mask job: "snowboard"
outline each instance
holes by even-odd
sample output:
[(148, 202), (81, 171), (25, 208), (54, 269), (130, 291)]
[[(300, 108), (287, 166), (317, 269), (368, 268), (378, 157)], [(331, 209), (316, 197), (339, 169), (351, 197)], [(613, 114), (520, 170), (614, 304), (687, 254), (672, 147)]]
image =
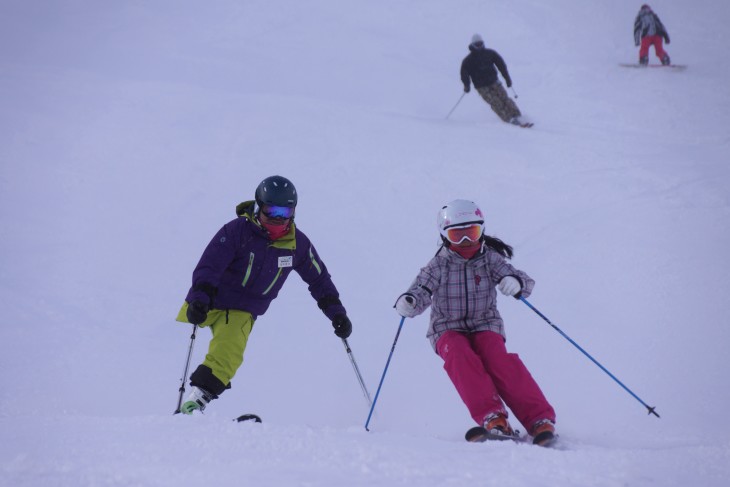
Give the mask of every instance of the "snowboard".
[(468, 430), (465, 435), (465, 439), (470, 442), (476, 442), (481, 443), (489, 441), (510, 441), (520, 443), (533, 444), (537, 446), (550, 447), (554, 445), (557, 439), (557, 435), (553, 435), (552, 437), (536, 442), (527, 435), (523, 436), (520, 436), (518, 431), (514, 436), (508, 436), (493, 434), (481, 426), (475, 426)]
[(620, 63), (619, 66), (623, 67), (636, 68), (665, 68), (678, 71), (682, 71), (687, 69), (688, 65), (669, 64), (671, 65), (652, 64), (644, 66), (637, 63), (635, 64), (624, 63)]

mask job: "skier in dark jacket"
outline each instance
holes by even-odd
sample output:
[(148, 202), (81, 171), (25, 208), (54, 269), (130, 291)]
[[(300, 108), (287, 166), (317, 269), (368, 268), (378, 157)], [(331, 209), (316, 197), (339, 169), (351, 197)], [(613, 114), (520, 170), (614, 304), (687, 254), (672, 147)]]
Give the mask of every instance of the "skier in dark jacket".
[(352, 326), (327, 269), (307, 236), (295, 226), (294, 219), (297, 195), (294, 185), (285, 177), (273, 176), (263, 180), (257, 188), (254, 201), (245, 201), (236, 208), (237, 218), (224, 225), (209, 243), (193, 273), (192, 285), (176, 320), (211, 328), (212, 336), (206, 358), (190, 376), (191, 392), (179, 411), (190, 415), (196, 409), (202, 411), (208, 403), (230, 387), (230, 382), (243, 361), (243, 355), (255, 320), (266, 312), (271, 302), (275, 299), (291, 271), (295, 270), (309, 286), (309, 290), (319, 307), (331, 321), (336, 335), (344, 339), (350, 335)]
[(636, 47), (640, 45), (639, 58), (640, 65), (644, 66), (648, 65), (649, 58), (648, 54), (650, 46), (654, 46), (656, 55), (661, 61), (662, 65), (671, 65), (670, 56), (663, 50), (662, 39), (670, 45), (670, 39), (667, 31), (658, 17), (652, 10), (649, 5), (643, 4), (640, 9), (635, 20), (634, 27), (634, 38)]
[(504, 87), (498, 79), (497, 68), (505, 81), (508, 88), (513, 85), (505, 63), (501, 56), (494, 50), (485, 48), (483, 40), (479, 34), (474, 34), (469, 46), (470, 54), (465, 57), (462, 63), (460, 73), (464, 88), (464, 92), (468, 93), (472, 82), (477, 91), (503, 121), (517, 125), (525, 125), (521, 118), (521, 113), (516, 104), (508, 95)]

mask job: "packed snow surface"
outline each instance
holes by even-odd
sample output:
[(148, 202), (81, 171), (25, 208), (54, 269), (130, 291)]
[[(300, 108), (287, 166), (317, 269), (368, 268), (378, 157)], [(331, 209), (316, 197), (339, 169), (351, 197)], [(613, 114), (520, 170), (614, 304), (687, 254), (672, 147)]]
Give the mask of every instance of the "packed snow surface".
[[(729, 3), (719, 0), (652, 3), (671, 34), (668, 54), (687, 71), (625, 69), (618, 64), (638, 60), (632, 33), (638, 2), (616, 1), (268, 0), (173, 1), (5, 0), (0, 4), (0, 365), (0, 486), (469, 486), (726, 486), (730, 475), (729, 367), (730, 172)], [(367, 433), (364, 427), (369, 408), (342, 344), (295, 273), (255, 328), (234, 385), (200, 416), (173, 415), (192, 329), (174, 320), (203, 247), (266, 176), (283, 174), (296, 184), (300, 199), (296, 219), (328, 266), (355, 327), (349, 342), (370, 393), (374, 396), (400, 321), (392, 305), (437, 249), (436, 212), (457, 197), (476, 200), (485, 212), (487, 231), (515, 247), (514, 264), (537, 280), (530, 302), (662, 416), (656, 417), (521, 302), (499, 297), (511, 351), (519, 354), (557, 411), (560, 441), (554, 450), (512, 443), (469, 444), (462, 435), (473, 423), (425, 338), (428, 315), (405, 320)], [(462, 98), (459, 66), (474, 32), (505, 58), (515, 85), (510, 93), (534, 128), (522, 129), (502, 123), (474, 91)], [(190, 368), (202, 361), (210, 334), (199, 331)], [(231, 421), (249, 411), (263, 416), (262, 425)]]

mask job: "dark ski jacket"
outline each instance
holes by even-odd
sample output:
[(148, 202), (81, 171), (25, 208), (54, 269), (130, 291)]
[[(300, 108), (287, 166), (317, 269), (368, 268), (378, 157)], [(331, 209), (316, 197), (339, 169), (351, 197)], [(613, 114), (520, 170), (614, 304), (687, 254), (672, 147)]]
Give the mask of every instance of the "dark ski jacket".
[(656, 35), (663, 37), (665, 42), (669, 43), (670, 39), (667, 31), (657, 15), (650, 9), (646, 8), (642, 8), (637, 15), (634, 25), (634, 37), (635, 43), (637, 46), (644, 37)]
[(505, 80), (508, 88), (512, 85), (511, 79), (508, 72), (506, 64), (500, 55), (495, 50), (484, 48), (477, 48), (472, 45), (469, 45), (470, 54), (465, 57), (461, 66), (461, 78), (466, 92), (470, 86), (470, 78), (476, 88), (488, 87), (498, 81), (497, 72), (495, 65)]
[(295, 270), (309, 286), (309, 291), (330, 321), (338, 314), (347, 314), (340, 301), (338, 292), (325, 266), (308, 237), (291, 223), (291, 229), (287, 235), (272, 242), (253, 215), (254, 201), (248, 201), (238, 206), (237, 212), (240, 216), (224, 225), (212, 239), (204, 251), (193, 273), (192, 285), (186, 297), (188, 303), (197, 300), (207, 303), (212, 295), (211, 309), (235, 309), (251, 313), (255, 319), (266, 312), (271, 302), (275, 299), (291, 271)]

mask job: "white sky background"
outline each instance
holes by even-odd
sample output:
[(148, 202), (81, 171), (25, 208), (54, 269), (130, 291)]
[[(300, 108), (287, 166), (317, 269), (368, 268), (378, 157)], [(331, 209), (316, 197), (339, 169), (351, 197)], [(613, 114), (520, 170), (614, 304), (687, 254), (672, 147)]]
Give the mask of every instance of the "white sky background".
[[(503, 1), (237, 2), (227, 0), (204, 5), (193, 2), (1, 2), (0, 9), (0, 293), (5, 324), (0, 328), (0, 431), (0, 485), (177, 485), (194, 481), (227, 485), (458, 485), (469, 482), (521, 485), (724, 485), (729, 474), (728, 301), (730, 90), (726, 62), (730, 6), (721, 1), (652, 4), (672, 35), (667, 51), (686, 71), (623, 69), (617, 64), (637, 60), (631, 29), (639, 3)], [(530, 310), (512, 299), (500, 300), (511, 351), (519, 353), (556, 409), (563, 450), (542, 450), (523, 445), (469, 445), (461, 439), (472, 422), (426, 339), (427, 316), (406, 320), (368, 434), (362, 429), (368, 410), (343, 347), (296, 274), (256, 326), (234, 385), (199, 418), (172, 417), (191, 329), (174, 321), (201, 251), (218, 228), (234, 217), (234, 205), (252, 197), (257, 182), (273, 173), (290, 177), (300, 192), (297, 220), (327, 264), (355, 327), (350, 343), (373, 396), (400, 321), (391, 305), (436, 250), (435, 212), (453, 198), (475, 199), (487, 215), (487, 231), (516, 247), (514, 263), (538, 281), (531, 302), (663, 416), (656, 418)], [(504, 125), (472, 91), (447, 120), (443, 119), (461, 96), (459, 64), (475, 31), (506, 59), (524, 116), (537, 124), (530, 131)], [(228, 420), (247, 411), (262, 415), (264, 425), (237, 425)], [(210, 332), (200, 331), (191, 369), (202, 360)]]

